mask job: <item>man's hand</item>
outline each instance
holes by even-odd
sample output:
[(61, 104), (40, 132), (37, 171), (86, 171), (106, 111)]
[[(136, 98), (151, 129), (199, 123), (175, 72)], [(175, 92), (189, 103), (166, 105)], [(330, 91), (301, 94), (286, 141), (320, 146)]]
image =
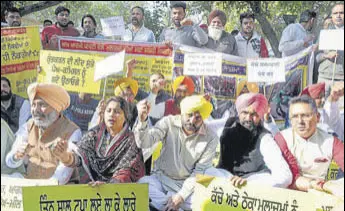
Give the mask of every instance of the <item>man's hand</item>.
[(172, 41), (168, 40), (166, 41), (164, 41), (163, 44), (164, 44), (171, 49), (173, 49), (173, 45)]
[(307, 192), (308, 190), (313, 188), (311, 183), (312, 181), (312, 179), (301, 176), (299, 177), (298, 177), (295, 183), (296, 184), (296, 188), (299, 190)]
[(139, 119), (141, 122), (145, 122), (147, 120), (148, 116), (148, 115), (150, 112), (151, 107), (148, 101), (146, 100), (142, 100), (144, 101), (140, 101), (137, 105), (138, 115)]
[(15, 161), (16, 160), (20, 160), (23, 159), (26, 154), (26, 150), (29, 145), (27, 144), (29, 143), (23, 143), (23, 144), (19, 146), (17, 151), (14, 156)]
[(327, 59), (331, 60), (335, 59), (336, 56), (337, 58), (338, 54), (336, 51), (329, 51), (328, 53), (324, 55), (324, 58)]
[(178, 211), (180, 207), (184, 202), (184, 199), (179, 195), (177, 194), (169, 198), (167, 203), (165, 207), (164, 206), (164, 211)]
[(130, 59), (132, 60), (128, 60), (126, 63), (127, 67), (127, 78), (132, 78), (133, 74), (133, 71), (136, 66), (137, 62), (136, 59)]
[(314, 41), (315, 37), (316, 36), (309, 34), (311, 35), (307, 35), (304, 39), (303, 42), (304, 40), (304, 47), (308, 47), (310, 44), (310, 42)]
[(310, 183), (311, 187), (316, 190), (320, 191), (324, 191), (323, 186), (325, 183), (325, 181), (323, 180), (319, 180), (315, 179), (317, 180), (312, 180)]
[(105, 182), (101, 181), (92, 181), (87, 184), (90, 186), (95, 187), (99, 187), (101, 185), (105, 184)]
[(238, 188), (246, 184), (247, 182), (247, 180), (243, 178), (237, 176), (233, 176), (230, 180), (230, 181), (232, 184), (234, 186)]
[(203, 97), (208, 101), (211, 102), (211, 95), (209, 93), (206, 93), (206, 95), (205, 93)]
[(265, 122), (269, 122), (271, 119), (270, 115), (271, 111), (271, 109), (272, 108), (268, 107), (267, 113), (264, 114), (264, 120)]
[(57, 49), (58, 47), (58, 39), (57, 35), (52, 35), (51, 40), (50, 38), (49, 44), (51, 49)]
[(333, 86), (331, 92), (331, 96), (330, 94), (329, 101), (332, 102), (336, 102), (338, 101), (340, 97), (344, 96), (344, 82), (336, 82)]
[(181, 26), (192, 26), (194, 24), (192, 20), (190, 19), (183, 19), (181, 22)]
[(53, 144), (51, 147), (52, 154), (60, 160), (61, 162), (66, 163), (67, 163), (69, 158), (67, 154), (68, 142), (64, 140), (60, 139), (61, 140), (58, 140), (55, 146)]

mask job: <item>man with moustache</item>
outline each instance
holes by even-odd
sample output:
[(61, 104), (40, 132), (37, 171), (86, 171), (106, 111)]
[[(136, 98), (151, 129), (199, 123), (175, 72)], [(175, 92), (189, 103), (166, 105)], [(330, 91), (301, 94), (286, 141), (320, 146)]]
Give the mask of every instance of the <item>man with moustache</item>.
[(80, 34), (78, 30), (73, 27), (68, 27), (69, 20), (70, 10), (62, 6), (60, 6), (56, 8), (55, 13), (57, 22), (54, 25), (44, 28), (41, 35), (42, 44), (44, 49), (57, 50), (58, 48), (57, 36), (72, 36), (76, 37), (80, 36)]
[(307, 48), (312, 45), (314, 40), (315, 40), (315, 36), (313, 34), (309, 34), (311, 31), (313, 27), (314, 23), (316, 19), (316, 13), (312, 11), (309, 10), (303, 11), (300, 16), (300, 23), (290, 24), (283, 31), (279, 45), (279, 51), (282, 52), (282, 57), (285, 57), (293, 55)]
[(238, 51), (238, 53), (240, 57), (251, 58), (267, 58), (268, 56), (268, 52), (266, 44), (264, 38), (258, 34), (255, 30), (255, 18), (254, 14), (250, 13), (244, 13), (240, 15), (241, 32), (239, 32), (235, 38), (237, 43)]
[(13, 7), (5, 11), (5, 19), (8, 25), (8, 27), (20, 27), (21, 25), (21, 17), (20, 12), (17, 8)]
[(83, 35), (82, 35), (83, 37), (92, 38), (97, 38), (101, 39), (105, 37), (104, 36), (100, 34), (99, 35), (96, 31), (97, 24), (95, 19), (92, 15), (88, 14), (87, 14), (83, 16), (81, 21), (81, 25), (84, 31)]
[(148, 183), (150, 187), (149, 192), (149, 196), (151, 200), (150, 205), (159, 210), (191, 210), (191, 198), (193, 193), (196, 180), (196, 174), (204, 174), (207, 169), (212, 167), (212, 161), (215, 157), (216, 150), (219, 140), (217, 136), (204, 124), (204, 120), (208, 118), (212, 111), (212, 104), (202, 96), (190, 96), (181, 101), (181, 115), (164, 117), (153, 127), (149, 127), (148, 122), (148, 115), (150, 112), (150, 106), (147, 101), (142, 101), (137, 105), (138, 109), (138, 122), (134, 127), (135, 138), (138, 146), (142, 148), (150, 148), (161, 140), (163, 145), (160, 156), (156, 162), (152, 175), (139, 180), (139, 183)]
[(19, 127), (23, 124), (29, 119), (30, 115), (30, 104), (28, 101), (21, 97), (12, 93), (11, 84), (9, 80), (5, 77), (1, 77), (1, 118), (5, 121), (7, 122), (13, 133), (16, 133)]
[(124, 37), (123, 35), (123, 39), (124, 41), (145, 42), (155, 42), (155, 36), (153, 32), (145, 27), (144, 24), (144, 10), (141, 6), (136, 6), (131, 9), (131, 23), (126, 30)]
[(223, 11), (217, 10), (213, 10), (210, 14), (208, 18), (208, 34), (209, 38), (206, 47), (215, 51), (238, 56), (238, 52), (236, 40), (233, 36), (225, 31), (224, 30), (224, 26), (225, 28), (227, 17), (226, 19), (226, 15)]
[(74, 170), (64, 166), (55, 155), (57, 142), (62, 140), (75, 143), (81, 140), (82, 135), (80, 129), (73, 123), (65, 117), (62, 113), (70, 104), (70, 98), (66, 90), (62, 87), (55, 84), (45, 83), (33, 83), (28, 88), (28, 94), (31, 104), (31, 113), (33, 118), (29, 120), (26, 124), (22, 125), (16, 134), (16, 139), (11, 150), (6, 157), (6, 165), (11, 168), (16, 168), (26, 162), (26, 174), (22, 176), (28, 179), (54, 179), (58, 180), (59, 184), (66, 184), (69, 180)]
[(236, 109), (240, 118), (230, 117), (225, 125), (223, 133), (220, 139), (221, 147), (221, 152), (218, 167), (220, 169), (215, 169), (209, 170), (206, 174), (229, 178), (231, 182), (234, 186), (244, 185), (247, 180), (275, 187), (280, 187), (284, 188), (289, 186), (292, 181), (292, 174), (278, 146), (270, 133), (263, 127), (262, 122), (265, 113), (267, 113), (268, 105), (267, 99), (262, 94), (250, 93), (246, 93), (238, 97), (236, 101)]
[(193, 25), (192, 21), (188, 19), (185, 19), (186, 13), (186, 3), (177, 1), (171, 1), (171, 13), (173, 25), (172, 27), (165, 28), (162, 32), (159, 39), (160, 42), (163, 42), (171, 48), (173, 43), (187, 45), (195, 47), (200, 47), (206, 44), (208, 40), (208, 37), (204, 30), (199, 27), (199, 25)]

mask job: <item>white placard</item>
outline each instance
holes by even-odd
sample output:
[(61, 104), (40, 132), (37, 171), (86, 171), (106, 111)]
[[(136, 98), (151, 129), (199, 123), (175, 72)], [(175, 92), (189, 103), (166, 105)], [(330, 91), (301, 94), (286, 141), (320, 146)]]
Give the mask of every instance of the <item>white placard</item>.
[(121, 36), (125, 34), (125, 25), (122, 16), (115, 16), (117, 17), (113, 17), (102, 19), (100, 19), (102, 27), (102, 32), (104, 36)]
[(321, 30), (320, 34), (320, 38), (319, 49), (322, 50), (344, 50), (344, 30), (337, 29), (339, 30)]
[(125, 50), (110, 56), (101, 61), (97, 62), (96, 63), (95, 68), (94, 81), (97, 81), (106, 77), (123, 71), (123, 66), (125, 58)]
[(22, 187), (31, 186), (43, 186), (58, 185), (58, 181), (56, 180), (44, 180), (46, 179), (38, 180), (26, 179), (16, 178), (12, 178), (4, 176), (1, 176), (1, 210), (12, 211), (23, 211), (22, 192)]
[(248, 82), (259, 82), (270, 83), (285, 82), (285, 64), (283, 59), (247, 59)]
[(222, 54), (220, 53), (185, 53), (184, 60), (184, 75), (203, 76), (221, 76), (222, 72)]

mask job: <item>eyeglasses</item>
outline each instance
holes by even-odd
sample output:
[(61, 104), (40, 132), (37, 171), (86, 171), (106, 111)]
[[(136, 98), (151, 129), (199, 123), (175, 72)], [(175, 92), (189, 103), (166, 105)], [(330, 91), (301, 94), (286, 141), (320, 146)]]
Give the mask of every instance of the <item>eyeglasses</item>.
[(58, 16), (63, 17), (63, 16), (68, 17), (69, 17), (69, 14), (67, 13), (59, 13)]
[(290, 116), (290, 119), (294, 121), (295, 121), (301, 118), (303, 121), (307, 121), (312, 119), (314, 115), (314, 113), (307, 113), (303, 114), (297, 114)]

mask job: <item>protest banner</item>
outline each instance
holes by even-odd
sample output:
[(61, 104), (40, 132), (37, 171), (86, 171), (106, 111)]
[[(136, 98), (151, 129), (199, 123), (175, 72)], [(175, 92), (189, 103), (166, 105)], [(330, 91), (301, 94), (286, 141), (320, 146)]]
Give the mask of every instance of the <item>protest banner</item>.
[(137, 211), (148, 210), (149, 205), (148, 188), (148, 184), (129, 184), (105, 184), (98, 187), (92, 187), (88, 185), (70, 185), (46, 187), (34, 187), (36, 188), (27, 187), (23, 188), (23, 194), (24, 210), (84, 210), (121, 211)]
[(344, 50), (344, 30), (339, 29), (337, 30), (321, 30), (320, 33), (320, 38), (319, 49), (322, 50)]
[(333, 160), (330, 165), (328, 171), (327, 176), (327, 180), (336, 180), (338, 175), (338, 173), (340, 168), (339, 167), (334, 160)]
[(100, 19), (102, 27), (102, 32), (104, 35), (105, 36), (119, 36), (124, 34), (125, 32), (125, 24), (122, 16), (118, 16), (114, 17), (111, 17), (102, 19), (102, 18)]
[[(104, 40), (96, 39), (98, 40), (91, 40), (86, 38), (64, 37), (59, 37), (59, 49), (60, 51), (96, 53), (101, 54), (110, 55), (113, 53), (117, 53), (125, 50), (126, 54), (125, 57), (125, 61), (132, 59), (136, 59), (137, 64), (133, 71), (133, 78), (138, 81), (140, 88), (147, 93), (150, 90), (149, 83), (150, 76), (155, 73), (162, 73), (167, 81), (165, 90), (170, 93), (171, 91), (172, 69), (172, 50), (163, 44), (149, 43), (138, 43), (118, 41)], [(120, 78), (125, 77), (126, 67), (124, 67), (123, 74), (107, 77), (106, 92), (106, 97), (113, 96), (114, 92), (114, 82)]]
[(255, 82), (270, 83), (285, 82), (285, 69), (284, 60), (282, 59), (272, 59), (268, 58), (270, 59), (247, 59), (248, 78), (248, 82)]
[(216, 210), (229, 211), (261, 211), (265, 210), (294, 211), (316, 211), (323, 210), (322, 208), (329, 208), (324, 210), (330, 210), (334, 207), (343, 202), (340, 198), (335, 197), (325, 193), (321, 193), (316, 194), (312, 192), (308, 193), (285, 189), (266, 186), (261, 185), (260, 183), (250, 182), (242, 188), (235, 188), (227, 179), (219, 178), (205, 178), (207, 179), (202, 179), (197, 182), (192, 200), (193, 207), (193, 211), (212, 211)]
[(58, 185), (58, 181), (56, 180), (34, 180), (30, 179), (12, 178), (4, 176), (1, 176), (1, 208), (2, 210), (11, 211), (23, 211), (22, 191), (22, 187), (31, 186), (40, 186), (45, 185), (43, 186), (54, 185)]
[(8, 78), (12, 85), (12, 92), (22, 97), (27, 98), (27, 87), (32, 83), (36, 81), (37, 73), (37, 66), (39, 63), (39, 55), (41, 47), (41, 42), (39, 34), (39, 26), (27, 26), (29, 27), (9, 28), (1, 28), (1, 75)]
[(54, 83), (58, 84), (62, 86), (68, 91), (88, 93), (95, 94), (99, 94), (100, 86), (100, 82), (94, 82), (94, 78), (95, 64), (96, 62), (104, 59), (104, 56), (100, 56), (85, 54), (54, 51), (50, 51), (42, 50), (40, 55), (40, 64), (42, 71), (38, 75), (38, 82), (43, 82)]
[(94, 81), (97, 81), (113, 74), (115, 74), (123, 71), (123, 67), (125, 55), (125, 51), (121, 51), (121, 52), (115, 54), (105, 58), (106, 59), (96, 62), (96, 66), (94, 74)]
[(222, 54), (220, 53), (187, 53), (185, 54), (184, 65), (184, 75), (203, 76), (220, 76), (222, 73)]

